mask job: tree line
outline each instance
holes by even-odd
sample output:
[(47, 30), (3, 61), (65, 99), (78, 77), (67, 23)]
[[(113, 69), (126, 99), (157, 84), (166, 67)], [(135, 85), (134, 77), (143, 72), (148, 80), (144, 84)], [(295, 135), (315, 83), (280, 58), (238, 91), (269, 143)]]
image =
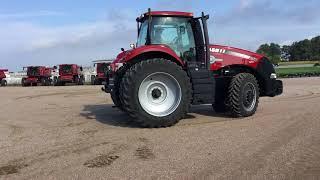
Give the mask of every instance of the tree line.
[(295, 42), (290, 45), (287, 45), (281, 46), (278, 44), (274, 43), (266, 44), (262, 44), (258, 49), (256, 52), (262, 54), (266, 56), (275, 64), (279, 63), (281, 61), (319, 61), (320, 59), (320, 36), (318, 36), (311, 39), (307, 39), (300, 41)]

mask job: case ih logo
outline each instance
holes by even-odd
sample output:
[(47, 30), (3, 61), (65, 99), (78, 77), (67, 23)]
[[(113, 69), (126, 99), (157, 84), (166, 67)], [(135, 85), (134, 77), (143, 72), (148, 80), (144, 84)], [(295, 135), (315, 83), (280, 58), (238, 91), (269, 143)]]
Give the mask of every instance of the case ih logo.
[(211, 48), (210, 47), (210, 51), (214, 53), (221, 53), (223, 54), (227, 51), (225, 49)]

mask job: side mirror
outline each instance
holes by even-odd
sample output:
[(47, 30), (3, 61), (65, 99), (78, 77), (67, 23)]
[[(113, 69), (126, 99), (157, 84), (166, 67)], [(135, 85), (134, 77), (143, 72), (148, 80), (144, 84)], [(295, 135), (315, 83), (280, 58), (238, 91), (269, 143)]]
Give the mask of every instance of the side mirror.
[(53, 66), (53, 69), (57, 69), (57, 66)]
[(136, 48), (135, 44), (130, 44), (130, 46), (133, 50), (134, 49)]
[(126, 50), (123, 48), (121, 48), (121, 51), (124, 52)]
[(83, 67), (80, 67), (80, 71), (83, 71)]

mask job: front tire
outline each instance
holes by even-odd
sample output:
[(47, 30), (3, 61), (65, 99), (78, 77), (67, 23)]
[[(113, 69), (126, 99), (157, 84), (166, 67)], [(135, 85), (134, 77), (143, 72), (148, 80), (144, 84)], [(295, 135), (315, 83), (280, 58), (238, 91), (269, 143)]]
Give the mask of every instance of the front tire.
[(167, 127), (174, 125), (188, 113), (192, 97), (190, 80), (185, 71), (175, 63), (165, 59), (149, 59), (133, 65), (125, 74), (120, 85), (120, 97), (122, 101), (124, 109), (139, 123), (144, 127), (154, 128)]
[(246, 73), (241, 73), (233, 77), (229, 86), (228, 93), (228, 103), (232, 116), (237, 117), (245, 117), (252, 116), (256, 111), (258, 106), (259, 100), (259, 87), (256, 79), (252, 74)]
[(2, 80), (1, 82), (1, 86), (5, 87), (6, 85), (7, 87), (7, 81), (6, 80)]

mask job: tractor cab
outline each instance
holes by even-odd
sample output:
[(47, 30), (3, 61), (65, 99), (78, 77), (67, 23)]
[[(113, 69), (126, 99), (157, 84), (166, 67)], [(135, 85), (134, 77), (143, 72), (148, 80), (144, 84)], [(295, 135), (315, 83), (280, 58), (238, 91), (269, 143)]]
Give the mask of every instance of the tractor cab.
[[(210, 58), (209, 49), (209, 40), (207, 30), (207, 22), (206, 22), (209, 17), (209, 15), (202, 14), (202, 16), (197, 18), (193, 17), (193, 13), (183, 12), (155, 11), (149, 11), (149, 12), (137, 18), (138, 28), (138, 38), (137, 42), (136, 47), (140, 47), (148, 45), (164, 45), (168, 47), (173, 50), (176, 55), (184, 62), (192, 62), (206, 66), (209, 65)], [(205, 53), (208, 52), (208, 55)]]

